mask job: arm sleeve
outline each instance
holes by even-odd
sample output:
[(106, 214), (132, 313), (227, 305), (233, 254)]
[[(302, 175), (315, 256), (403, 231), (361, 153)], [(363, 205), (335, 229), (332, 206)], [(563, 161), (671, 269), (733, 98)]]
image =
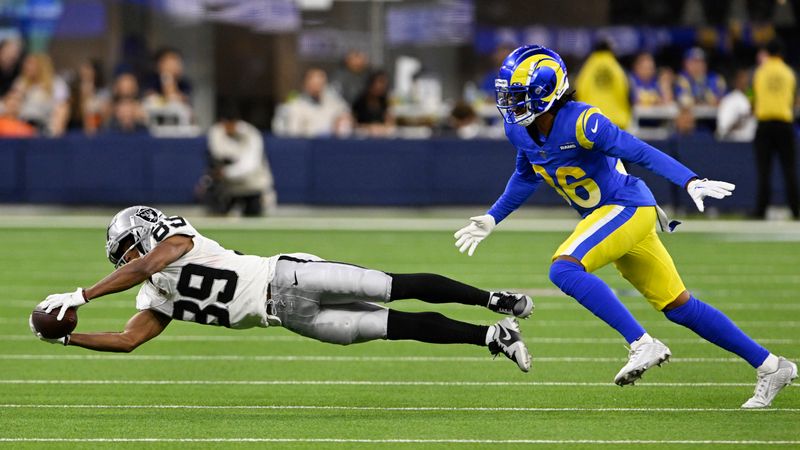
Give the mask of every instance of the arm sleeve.
[(634, 136), (620, 129), (599, 112), (598, 108), (591, 108), (581, 114), (576, 125), (577, 137), (581, 146), (587, 149), (595, 149), (607, 155), (637, 164), (665, 178), (680, 187), (684, 187), (691, 178), (698, 177), (695, 173), (673, 158)]
[(516, 163), (516, 170), (511, 176), (502, 195), (498, 199), (489, 210), (488, 214), (494, 217), (496, 223), (500, 222), (519, 207), (534, 193), (541, 181), (541, 180), (534, 172), (526, 156), (520, 151), (518, 151)]

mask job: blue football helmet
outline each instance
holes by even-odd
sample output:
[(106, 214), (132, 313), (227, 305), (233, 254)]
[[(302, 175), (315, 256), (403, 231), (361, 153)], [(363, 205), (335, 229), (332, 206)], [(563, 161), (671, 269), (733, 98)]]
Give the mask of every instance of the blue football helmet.
[(569, 88), (566, 66), (560, 56), (555, 52), (547, 48), (536, 45), (526, 45), (518, 48), (508, 55), (501, 66), (495, 83), (497, 107), (507, 123), (526, 126), (532, 123), (535, 118), (549, 110), (555, 101), (559, 99)]

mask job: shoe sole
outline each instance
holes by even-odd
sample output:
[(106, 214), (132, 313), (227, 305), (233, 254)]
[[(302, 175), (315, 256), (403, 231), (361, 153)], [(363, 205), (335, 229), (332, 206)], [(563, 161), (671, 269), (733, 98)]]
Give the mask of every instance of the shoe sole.
[(658, 359), (655, 363), (651, 363), (650, 365), (646, 365), (641, 368), (631, 371), (624, 375), (620, 378), (615, 380), (615, 384), (622, 386), (632, 384), (639, 380), (646, 371), (654, 366), (660, 366), (665, 363), (669, 361), (671, 354), (668, 353)]
[(514, 360), (517, 364), (520, 369), (521, 370), (526, 373), (529, 372), (531, 365), (531, 357), (526, 345), (521, 341), (517, 341), (521, 344), (518, 351), (522, 352), (525, 357), (525, 361), (518, 361)]

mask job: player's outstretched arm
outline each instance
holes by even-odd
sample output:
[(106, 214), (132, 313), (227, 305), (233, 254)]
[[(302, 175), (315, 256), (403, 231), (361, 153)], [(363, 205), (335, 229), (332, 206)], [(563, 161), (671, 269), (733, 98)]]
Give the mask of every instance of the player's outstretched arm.
[(731, 195), (736, 186), (730, 183), (699, 178), (697, 174), (673, 158), (632, 135), (620, 129), (612, 123), (595, 108), (586, 111), (588, 117), (579, 137), (582, 146), (589, 149), (596, 148), (604, 153), (639, 165), (686, 189), (696, 205), (699, 211), (704, 212), (704, 198), (709, 197), (720, 199)]
[(510, 178), (503, 193), (485, 215), (471, 217), (468, 225), (455, 232), (456, 246), (461, 253), (467, 252), (469, 256), (472, 256), (478, 244), (489, 235), (497, 224), (518, 208), (534, 193), (541, 181), (533, 171), (523, 151), (518, 151), (515, 171)]
[(157, 245), (153, 250), (142, 257), (137, 258), (119, 268), (88, 289), (79, 288), (72, 293), (50, 295), (38, 306), (48, 313), (56, 308), (61, 308), (57, 319), (62, 320), (67, 309), (71, 307), (79, 307), (94, 298), (129, 289), (141, 283), (185, 254), (194, 247), (191, 237), (180, 235), (176, 235), (168, 238)]
[(188, 252), (194, 246), (191, 237), (180, 235), (174, 235), (161, 242), (151, 251), (142, 257), (135, 259), (116, 270), (90, 288), (84, 290), (87, 301), (102, 296), (127, 290), (145, 281), (154, 274), (159, 272)]
[(171, 321), (170, 317), (151, 310), (137, 312), (127, 323), (123, 332), (84, 333), (76, 333), (69, 336), (65, 345), (73, 345), (97, 351), (112, 352), (131, 352), (140, 345), (155, 337), (161, 333)]

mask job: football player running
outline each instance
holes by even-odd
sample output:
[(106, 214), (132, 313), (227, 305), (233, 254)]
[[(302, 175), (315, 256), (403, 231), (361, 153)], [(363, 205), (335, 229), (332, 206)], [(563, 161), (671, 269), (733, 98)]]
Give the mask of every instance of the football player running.
[(555, 51), (532, 44), (515, 49), (503, 62), (496, 80), (497, 106), (504, 118), (506, 135), (517, 150), (516, 167), (503, 193), (485, 215), (472, 217), (469, 224), (455, 233), (458, 250), (472, 255), (479, 243), (490, 234), (495, 226), (524, 203), (544, 180), (583, 217), (574, 231), (553, 254), (549, 277), (555, 285), (621, 334), (630, 345), (629, 360), (613, 380), (619, 385), (633, 384), (647, 370), (668, 360), (671, 354), (667, 346), (647, 333), (606, 284), (592, 272), (610, 263), (667, 319), (690, 329), (708, 341), (740, 356), (758, 371), (755, 394), (743, 404), (743, 408), (769, 407), (776, 394), (797, 376), (796, 364), (773, 354), (749, 337), (721, 312), (692, 295), (683, 284), (671, 258), (656, 234), (656, 223), (669, 232), (674, 227), (658, 207), (652, 193), (642, 180), (627, 174), (621, 160), (640, 165), (686, 189), (700, 211), (704, 210), (704, 197), (720, 199), (730, 195), (736, 186), (726, 182), (703, 179), (674, 159), (617, 127), (594, 106), (572, 100), (565, 64)]
[(31, 326), (34, 333), (45, 341), (78, 346), (97, 351), (128, 352), (160, 334), (173, 319), (237, 329), (280, 325), (296, 333), (325, 342), (345, 345), (379, 339), (410, 340), (439, 344), (462, 343), (488, 347), (492, 354), (504, 354), (526, 372), (530, 369), (531, 358), (523, 341), (515, 318), (507, 317), (489, 327), (457, 321), (433, 312), (412, 313), (388, 309), (375, 303), (415, 298), (431, 303), (452, 302), (484, 306), (495, 312), (524, 318), (530, 315), (534, 304), (527, 295), (504, 292), (489, 292), (434, 274), (392, 274), (323, 259), (306, 253), (280, 254), (269, 257), (245, 255), (224, 248), (215, 241), (201, 235), (182, 216), (167, 217), (155, 208), (143, 206), (125, 208), (113, 218), (107, 232), (106, 254), (117, 269), (90, 288), (49, 296), (39, 306), (47, 312), (60, 308), (57, 318), (61, 320), (67, 308), (80, 306), (101, 296), (126, 290), (143, 283), (136, 298), (137, 313), (128, 321), (123, 332), (95, 333), (74, 333), (61, 339), (45, 339)]

